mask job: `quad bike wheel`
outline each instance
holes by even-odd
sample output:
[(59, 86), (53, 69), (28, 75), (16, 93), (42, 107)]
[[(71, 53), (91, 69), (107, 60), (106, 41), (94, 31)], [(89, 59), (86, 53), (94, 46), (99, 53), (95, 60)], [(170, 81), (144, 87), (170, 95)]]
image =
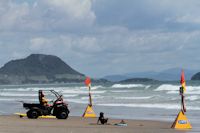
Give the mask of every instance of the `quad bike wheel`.
[(37, 119), (39, 116), (39, 114), (37, 110), (30, 109), (27, 113), (27, 117), (30, 119)]
[(59, 111), (56, 116), (57, 119), (67, 119), (68, 117), (68, 112), (66, 111)]

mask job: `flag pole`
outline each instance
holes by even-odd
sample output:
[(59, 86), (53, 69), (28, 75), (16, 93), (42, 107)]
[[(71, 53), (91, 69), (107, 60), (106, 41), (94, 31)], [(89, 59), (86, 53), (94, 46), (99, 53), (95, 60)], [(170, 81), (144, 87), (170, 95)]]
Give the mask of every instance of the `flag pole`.
[(181, 86), (179, 92), (180, 90), (181, 102), (181, 110), (177, 116), (171, 127), (171, 128), (180, 129), (191, 129), (192, 127), (189, 122), (186, 116), (185, 111), (186, 113), (185, 102), (184, 103), (185, 99), (184, 93), (186, 90), (186, 86), (184, 74), (184, 72), (182, 69), (181, 76), (181, 81), (180, 79)]
[(91, 86), (89, 86), (89, 106), (92, 106), (92, 102), (91, 93)]
[(184, 74), (184, 70), (182, 68), (181, 76), (181, 80), (180, 81), (181, 85), (180, 89), (181, 101), (181, 110), (184, 112), (182, 113), (186, 112), (185, 103), (184, 101), (185, 99), (184, 93), (186, 88), (185, 78)]
[(89, 102), (87, 106), (83, 115), (81, 116), (84, 117), (96, 117), (96, 115), (92, 107), (92, 103), (91, 90), (91, 79), (88, 77), (86, 77), (85, 84), (88, 88), (89, 98)]

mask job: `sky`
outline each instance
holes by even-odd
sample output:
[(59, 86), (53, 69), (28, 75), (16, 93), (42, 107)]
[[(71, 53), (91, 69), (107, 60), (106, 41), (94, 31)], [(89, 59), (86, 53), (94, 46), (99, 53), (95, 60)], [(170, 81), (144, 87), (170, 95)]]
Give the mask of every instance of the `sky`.
[(200, 0), (0, 0), (0, 67), (9, 61), (17, 59), (24, 58), (33, 53), (49, 54), (58, 56), (74, 69), (80, 72), (93, 77), (101, 77), (106, 75), (148, 71), (160, 71), (166, 69), (178, 67), (183, 68), (200, 70), (200, 14)]

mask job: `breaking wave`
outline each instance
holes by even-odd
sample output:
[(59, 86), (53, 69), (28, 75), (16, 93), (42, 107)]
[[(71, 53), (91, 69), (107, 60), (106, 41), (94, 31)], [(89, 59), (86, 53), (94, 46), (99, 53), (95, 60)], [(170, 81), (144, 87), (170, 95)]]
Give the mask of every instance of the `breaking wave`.
[[(88, 90), (62, 90), (61, 93), (66, 94), (88, 94)], [(107, 92), (104, 90), (102, 91), (91, 91), (92, 94), (101, 94)]]
[(200, 96), (196, 95), (192, 95), (194, 96), (190, 96), (186, 97), (186, 100), (195, 101), (200, 99)]
[[(166, 109), (176, 109), (180, 107), (180, 105), (176, 104), (98, 104), (96, 105), (103, 106), (118, 107), (134, 107), (147, 108), (151, 108)], [(190, 110), (200, 110), (200, 107), (191, 106), (187, 106), (187, 109)]]
[(16, 98), (12, 97), (14, 98), (0, 98), (0, 101), (4, 101), (9, 102), (7, 101), (18, 102), (23, 102), (21, 101), (28, 102), (38, 102), (38, 99), (33, 99), (27, 98), (29, 99), (25, 98)]
[(91, 90), (94, 90), (104, 88), (104, 87), (100, 85), (98, 86), (93, 86), (92, 85)]
[[(34, 87), (20, 88), (4, 88), (0, 90), (3, 91), (11, 91), (11, 92), (15, 91), (20, 92), (20, 91), (22, 92), (31, 91), (46, 90), (55, 90), (59, 91), (66, 90), (75, 90), (73, 89), (78, 90), (86, 90), (86, 92), (88, 88), (85, 86), (76, 87), (78, 86), (74, 87)], [(100, 88), (104, 88), (103, 86), (99, 85), (97, 86), (93, 86), (92, 85), (91, 90), (95, 90)]]
[(150, 99), (154, 97), (155, 96), (149, 96), (145, 97), (115, 97), (115, 99), (120, 99), (129, 100), (133, 100), (131, 99), (135, 100), (139, 100)]
[[(165, 84), (161, 85), (157, 88), (153, 90), (156, 91), (166, 91), (167, 94), (178, 94), (179, 92), (180, 85), (172, 85), (168, 84)], [(186, 86), (186, 94), (192, 94), (190, 95), (195, 94), (199, 95), (200, 93), (200, 86)]]
[(153, 91), (174, 91), (179, 90), (179, 87), (181, 86), (176, 85), (164, 84), (162, 85), (161, 85)]
[[(105, 97), (103, 96), (98, 95), (94, 95), (93, 94), (92, 99), (103, 99)], [(88, 97), (81, 97), (82, 100), (88, 100), (90, 98)]]
[(38, 94), (25, 94), (19, 93), (21, 94), (13, 93), (3, 92), (5, 93), (0, 93), (0, 96), (9, 96), (20, 97), (24, 96), (33, 97), (38, 96)]
[(67, 102), (69, 102), (81, 104), (87, 104), (88, 102), (88, 100), (86, 99), (82, 100), (84, 99), (68, 99)]
[(133, 92), (130, 90), (113, 90), (111, 92), (118, 93), (122, 93)]
[(69, 95), (64, 94), (63, 96), (67, 98), (70, 97), (77, 97), (78, 95), (77, 94), (73, 94)]
[(142, 84), (115, 84), (110, 87), (112, 88), (144, 88), (142, 87), (146, 88), (144, 87), (149, 87), (151, 86), (147, 86)]
[[(181, 85), (174, 85), (168, 84), (165, 84), (161, 85), (153, 91), (174, 91), (179, 90), (180, 86)], [(187, 91), (195, 91), (200, 90), (200, 86), (186, 86)]]

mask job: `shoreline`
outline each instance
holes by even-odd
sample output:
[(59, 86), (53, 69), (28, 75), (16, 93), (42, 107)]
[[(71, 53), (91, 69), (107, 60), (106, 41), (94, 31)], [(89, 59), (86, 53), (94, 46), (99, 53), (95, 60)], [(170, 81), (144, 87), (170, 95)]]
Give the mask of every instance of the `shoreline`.
[(4, 115), (0, 116), (0, 133), (20, 133), (24, 132), (33, 133), (40, 132), (47, 133), (53, 133), (57, 132), (62, 133), (81, 133), (79, 132), (86, 133), (110, 133), (108, 132), (118, 133), (161, 133), (159, 132), (166, 133), (176, 133), (185, 132), (185, 130), (178, 130), (172, 129), (170, 128), (172, 123), (168, 122), (161, 121), (145, 120), (130, 120), (124, 119), (124, 121), (129, 125), (124, 127), (115, 125), (113, 124), (118, 123), (122, 120), (120, 119), (109, 119), (108, 121), (109, 125), (98, 125), (96, 124), (97, 120), (97, 118), (85, 118), (74, 116), (70, 116), (67, 120), (47, 119), (34, 119), (20, 118), (19, 116), (15, 115)]

